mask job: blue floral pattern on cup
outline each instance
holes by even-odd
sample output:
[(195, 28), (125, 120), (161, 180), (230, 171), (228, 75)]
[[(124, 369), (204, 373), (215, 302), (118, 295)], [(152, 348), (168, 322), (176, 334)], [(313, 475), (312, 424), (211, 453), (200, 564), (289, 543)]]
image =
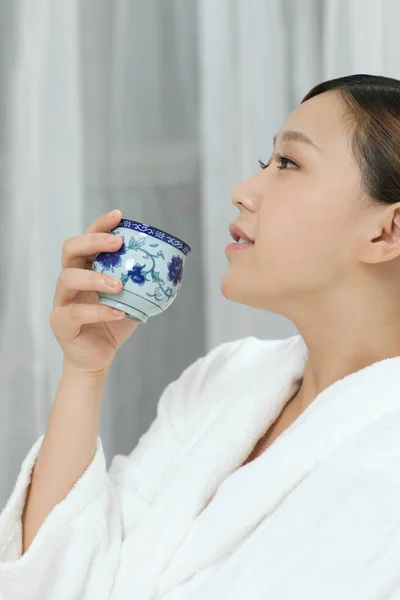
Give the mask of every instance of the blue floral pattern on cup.
[[(168, 280), (172, 282), (172, 286), (167, 286), (156, 267), (156, 261), (165, 259), (162, 249), (158, 250), (155, 254), (143, 248), (147, 238), (136, 239), (132, 235), (127, 246), (125, 238), (118, 229), (111, 232), (114, 235), (120, 235), (123, 241), (120, 249), (114, 252), (104, 252), (97, 255), (96, 260), (102, 267), (101, 271), (102, 273), (106, 270), (114, 273), (115, 268), (121, 267), (122, 263), (121, 256), (125, 255), (128, 250), (141, 250), (144, 256), (145, 261), (150, 259), (151, 263), (150, 267), (146, 271), (146, 262), (143, 265), (135, 264), (131, 270), (121, 274), (120, 278), (125, 286), (128, 280), (139, 286), (143, 286), (147, 280), (159, 283), (153, 294), (146, 292), (147, 296), (160, 301), (163, 296), (169, 299), (174, 295), (174, 288), (181, 282), (183, 273), (183, 262), (181, 257), (173, 255), (170, 262), (167, 263), (168, 269)], [(159, 243), (149, 244), (150, 247), (157, 248)]]
[(168, 277), (169, 281), (172, 281), (174, 286), (175, 286), (182, 280), (183, 262), (181, 258), (177, 256), (172, 256), (171, 262), (168, 263), (168, 272), (169, 270)]
[(104, 252), (97, 255), (96, 259), (103, 267), (101, 271), (102, 273), (106, 270), (111, 270), (114, 274), (114, 269), (122, 266), (122, 262), (121, 257), (122, 255), (126, 254), (126, 250), (125, 241), (123, 241), (121, 247), (118, 251), (114, 252)]
[(144, 274), (143, 276), (142, 269), (146, 266), (144, 265), (135, 265), (132, 270), (128, 270), (127, 275), (127, 279), (129, 279), (134, 283), (140, 286), (143, 286), (147, 280), (145, 276)]

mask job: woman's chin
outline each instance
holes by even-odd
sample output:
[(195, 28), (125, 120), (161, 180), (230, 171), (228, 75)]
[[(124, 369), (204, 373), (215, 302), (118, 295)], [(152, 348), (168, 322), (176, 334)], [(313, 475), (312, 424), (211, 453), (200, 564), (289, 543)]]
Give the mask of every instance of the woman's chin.
[(236, 302), (242, 303), (244, 299), (245, 293), (245, 288), (243, 282), (239, 279), (231, 274), (228, 269), (227, 273), (222, 277), (220, 289), (223, 296), (227, 299)]
[(279, 309), (282, 299), (272, 290), (267, 289), (263, 290), (257, 289), (251, 286), (252, 280), (248, 277), (245, 279), (239, 276), (228, 269), (222, 278), (220, 288), (222, 295), (228, 300), (257, 309), (273, 312), (280, 314)]

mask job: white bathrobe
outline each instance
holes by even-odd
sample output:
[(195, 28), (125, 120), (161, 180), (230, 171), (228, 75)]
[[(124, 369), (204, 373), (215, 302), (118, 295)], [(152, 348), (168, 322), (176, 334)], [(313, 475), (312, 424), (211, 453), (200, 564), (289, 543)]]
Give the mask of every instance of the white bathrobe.
[(30, 476), (42, 439), (35, 443), (23, 463), (13, 492), (0, 517), (0, 598), (4, 600), (400, 600), (400, 356), (378, 362), (340, 379), (321, 392), (303, 414), (257, 459), (241, 467), (244, 460), (299, 387), (308, 354), (303, 338), (298, 335), (282, 340), (261, 340), (253, 336), (222, 344), (189, 366), (176, 381), (167, 386), (159, 401), (156, 419), (129, 456), (115, 455), (108, 473), (100, 439), (93, 461), (65, 499), (56, 506), (45, 521), (27, 552), (21, 558), (21, 513)]

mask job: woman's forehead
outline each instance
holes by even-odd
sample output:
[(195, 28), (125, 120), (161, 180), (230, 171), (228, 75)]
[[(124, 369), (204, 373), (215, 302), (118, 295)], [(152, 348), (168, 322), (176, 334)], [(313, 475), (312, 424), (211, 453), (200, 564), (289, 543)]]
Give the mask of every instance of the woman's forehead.
[(340, 145), (343, 151), (344, 146), (349, 147), (350, 135), (349, 129), (345, 125), (344, 117), (346, 113), (345, 106), (338, 93), (325, 93), (311, 99), (296, 107), (288, 117), (281, 129), (281, 133), (286, 130), (299, 132), (310, 139), (324, 154), (330, 150), (336, 150)]

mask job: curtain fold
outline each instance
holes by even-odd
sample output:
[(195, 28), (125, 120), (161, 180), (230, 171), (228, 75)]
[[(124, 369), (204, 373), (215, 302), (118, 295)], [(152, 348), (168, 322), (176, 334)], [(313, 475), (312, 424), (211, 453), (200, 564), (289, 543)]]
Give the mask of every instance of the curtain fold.
[(3, 462), (0, 479), (1, 500), (5, 501), (20, 463), (29, 445), (46, 424), (55, 386), (59, 378), (60, 350), (49, 328), (48, 316), (51, 311), (55, 282), (59, 272), (62, 241), (82, 227), (83, 201), (82, 191), (80, 106), (78, 76), (77, 12), (75, 3), (54, 3), (49, 0), (34, 1), (21, 0), (14, 5), (14, 56), (6, 96), (9, 108), (6, 126), (7, 151), (4, 158), (7, 165), (6, 188), (1, 200), (4, 207), (1, 230), (8, 267), (3, 271), (0, 352), (0, 374), (2, 384), (0, 430)]
[(292, 15), (287, 15), (281, 0), (222, 0), (218, 2), (211, 0), (199, 0), (199, 38), (200, 76), (202, 89), (201, 98), (202, 205), (203, 209), (202, 231), (204, 252), (203, 259), (206, 266), (205, 286), (206, 344), (209, 348), (225, 340), (252, 334), (262, 337), (286, 337), (297, 330), (288, 320), (274, 314), (233, 303), (221, 295), (220, 282), (228, 264), (224, 249), (230, 238), (227, 226), (237, 218), (238, 212), (231, 202), (231, 191), (241, 181), (249, 177), (259, 168), (258, 159), (267, 159), (272, 149), (272, 139), (293, 107), (289, 40)]

